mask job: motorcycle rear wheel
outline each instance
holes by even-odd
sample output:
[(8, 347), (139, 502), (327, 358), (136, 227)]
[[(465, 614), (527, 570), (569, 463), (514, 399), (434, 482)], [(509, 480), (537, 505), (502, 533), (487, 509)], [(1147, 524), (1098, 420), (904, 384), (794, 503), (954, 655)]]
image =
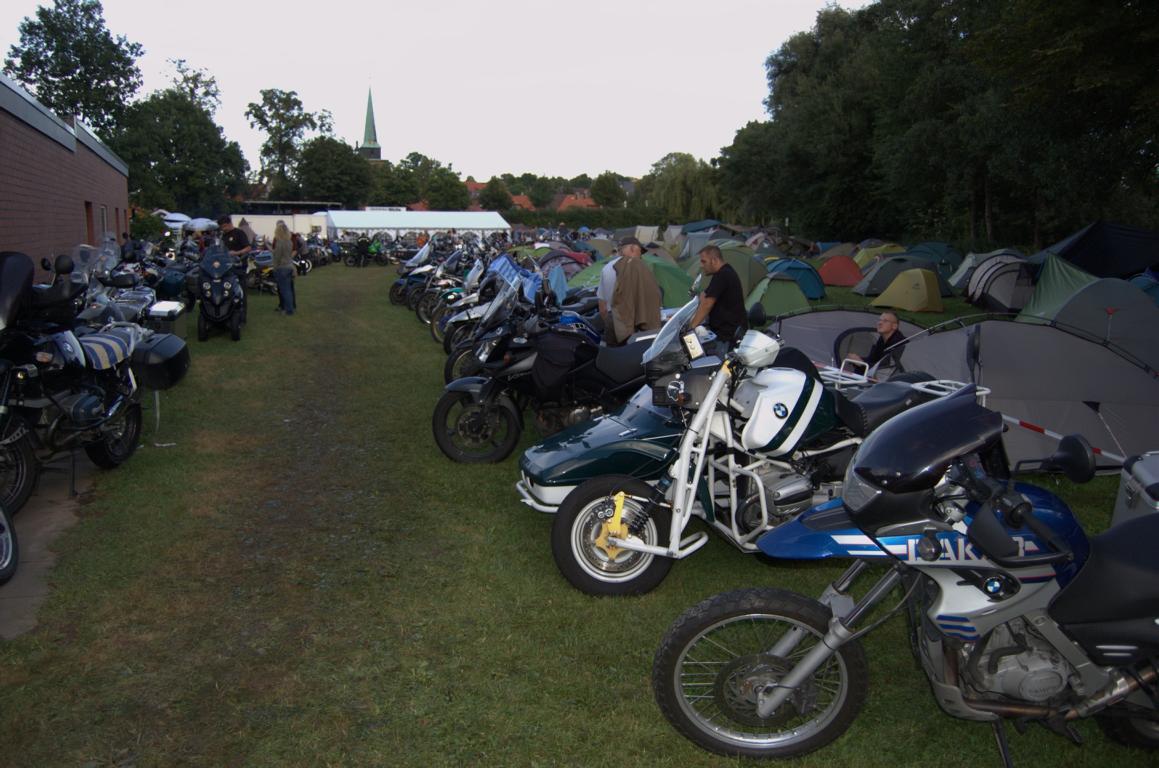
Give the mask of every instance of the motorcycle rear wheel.
[(19, 559), (19, 550), (17, 536), (9, 513), (4, 507), (0, 505), (0, 585), (8, 582), (15, 575)]
[(1159, 722), (1153, 721), (1140, 717), (1115, 714), (1112, 707), (1106, 714), (1097, 715), (1096, 719), (1099, 725), (1106, 735), (1118, 742), (1128, 746), (1145, 749), (1159, 749)]
[(118, 467), (130, 458), (136, 450), (142, 430), (143, 418), (140, 403), (133, 403), (127, 406), (118, 423), (102, 435), (102, 439), (85, 446), (85, 452), (93, 463), (104, 469), (112, 469)]
[[(31, 496), (36, 484), (39, 467), (32, 442), (31, 432), (0, 447), (0, 506), (11, 515), (17, 514)], [(22, 422), (15, 420), (14, 425), (22, 426)]]
[[(622, 490), (626, 496), (622, 510), (624, 522), (630, 523), (642, 515), (646, 501), (654, 489), (646, 483), (626, 475), (609, 475), (587, 480), (570, 492), (560, 505), (554, 518), (551, 536), (551, 546), (553, 557), (560, 572), (574, 587), (587, 594), (597, 596), (640, 595), (649, 592), (662, 582), (674, 562), (671, 558), (628, 550), (610, 552), (598, 543), (605, 519), (610, 515), (613, 496)], [(645, 544), (663, 547), (670, 529), (670, 514), (668, 508), (657, 508), (652, 513), (638, 536)]]
[(230, 316), (229, 323), (229, 328), (231, 340), (235, 341), (239, 341), (241, 337), (241, 318), (240, 313), (235, 312)]
[[(825, 746), (845, 732), (857, 715), (866, 697), (868, 674), (863, 648), (856, 640), (843, 645), (771, 716), (762, 719), (756, 711), (759, 690), (778, 683), (804, 655), (817, 646), (827, 631), (831, 613), (822, 604), (798, 594), (777, 589), (747, 589), (718, 594), (685, 611), (666, 632), (654, 659), (652, 679), (654, 695), (662, 713), (678, 732), (702, 748), (720, 755), (766, 758), (793, 758)], [(802, 638), (782, 651), (776, 646), (791, 633), (800, 633)]]
[(436, 444), (447, 457), (459, 463), (492, 463), (502, 461), (512, 453), (521, 436), (522, 428), (519, 417), (512, 407), (499, 402), (476, 403), (470, 392), (450, 391), (443, 394), (436, 405), (432, 419), (432, 430)]

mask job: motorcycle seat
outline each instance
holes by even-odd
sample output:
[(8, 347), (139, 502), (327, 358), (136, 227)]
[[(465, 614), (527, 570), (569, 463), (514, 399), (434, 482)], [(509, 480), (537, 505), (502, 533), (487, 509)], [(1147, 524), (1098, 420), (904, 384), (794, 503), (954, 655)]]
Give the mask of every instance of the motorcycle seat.
[(643, 354), (652, 343), (646, 340), (628, 344), (622, 347), (601, 347), (598, 352), (595, 363), (595, 367), (601, 374), (618, 383), (625, 383), (644, 375), (644, 367), (642, 361)]
[(876, 428), (894, 416), (922, 402), (926, 398), (906, 383), (898, 382), (885, 382), (876, 384), (870, 388), (852, 397), (847, 397), (843, 393), (835, 391), (837, 416), (855, 436), (865, 437)]
[(1159, 600), (1159, 560), (1155, 556), (1155, 542), (1159, 540), (1159, 514), (1148, 514), (1125, 521), (1090, 539), (1090, 555), (1077, 574), (1055, 598), (1048, 610), (1053, 619), (1064, 625), (1122, 621), (1144, 617), (1153, 620)]
[(598, 299), (594, 296), (589, 297), (582, 297), (573, 303), (564, 304), (560, 309), (564, 311), (572, 311), (582, 315), (586, 315), (594, 311), (598, 308)]
[(96, 370), (105, 370), (113, 368), (130, 357), (134, 347), (134, 340), (126, 331), (115, 330), (106, 332), (88, 334), (78, 339), (80, 343), (90, 367)]

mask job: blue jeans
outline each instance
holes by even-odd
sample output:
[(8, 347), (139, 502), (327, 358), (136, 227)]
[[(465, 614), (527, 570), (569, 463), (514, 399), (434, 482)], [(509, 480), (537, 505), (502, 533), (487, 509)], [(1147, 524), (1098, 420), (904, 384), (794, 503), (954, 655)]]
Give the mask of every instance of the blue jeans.
[(274, 276), (278, 289), (280, 305), (286, 314), (293, 314), (295, 310), (294, 277), (294, 267), (280, 267), (273, 270)]

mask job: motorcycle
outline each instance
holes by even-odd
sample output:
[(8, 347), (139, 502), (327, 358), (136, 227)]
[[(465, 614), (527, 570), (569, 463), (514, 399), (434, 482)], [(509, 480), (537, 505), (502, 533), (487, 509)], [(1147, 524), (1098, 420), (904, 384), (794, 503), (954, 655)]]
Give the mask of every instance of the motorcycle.
[[(598, 338), (585, 323), (561, 324), (534, 340), (512, 341), (500, 365), (486, 376), (468, 376), (448, 383), (433, 412), (432, 427), (435, 442), (450, 460), (466, 463), (502, 461), (513, 451), (523, 431), (523, 411), (530, 408), (540, 429), (550, 433), (618, 407), (645, 379), (641, 356), (649, 342), (638, 341), (619, 348), (600, 347)], [(504, 282), (497, 297), (490, 303), (487, 313), (497, 312), (516, 299), (519, 292), (518, 284)], [(481, 325), (488, 319), (486, 314), (479, 321)]]
[(246, 308), (245, 295), (235, 268), (235, 260), (222, 245), (215, 245), (206, 249), (200, 263), (198, 272), (190, 276), (196, 283), (195, 292), (199, 298), (199, 309), (197, 323), (197, 336), (199, 341), (207, 341), (212, 327), (220, 325), (228, 328), (232, 341), (238, 341), (241, 337), (241, 328)]
[(82, 447), (93, 463), (103, 468), (115, 468), (134, 454), (142, 427), (140, 388), (165, 389), (179, 382), (188, 368), (189, 356), (184, 341), (171, 334), (155, 333), (129, 322), (111, 322), (98, 331), (89, 330), (76, 317), (85, 306), (90, 275), (75, 271), (72, 256), (60, 255), (53, 266), (54, 280), (50, 286), (32, 286), (32, 262), (24, 253), (0, 252), (0, 496), (0, 507), (15, 515), (33, 491), (41, 458)]
[[(654, 660), (652, 683), (661, 712), (680, 733), (712, 753), (761, 757), (791, 757), (824, 747), (850, 727), (865, 699), (869, 678), (860, 638), (900, 611), (907, 615), (912, 649), (929, 680), (938, 705), (950, 716), (992, 724), (1004, 764), (1011, 764), (1002, 718), (1041, 725), (1078, 743), (1075, 720), (1094, 716), (1111, 737), (1136, 747), (1159, 748), (1159, 700), (1157, 693), (1159, 570), (1152, 544), (1159, 539), (1159, 514), (1129, 518), (1090, 540), (1064, 501), (1041, 488), (1013, 481), (1026, 468), (1062, 472), (1075, 483), (1091, 479), (1095, 465), (1091, 446), (1075, 435), (1062, 439), (1053, 457), (1019, 464), (1010, 472), (1001, 441), (1003, 417), (977, 403), (973, 385), (897, 416), (866, 439), (846, 471), (843, 498), (811, 510), (759, 539), (760, 550), (774, 559), (852, 558), (855, 562), (816, 599), (780, 589), (751, 589), (719, 594), (686, 611), (666, 632)], [(876, 563), (886, 568), (858, 600), (851, 595), (853, 585), (873, 570)], [(902, 602), (870, 624), (866, 617), (900, 587)]]
[[(757, 537), (814, 505), (840, 495), (842, 474), (856, 446), (881, 422), (934, 396), (907, 383), (889, 382), (868, 386), (866, 379), (829, 371), (829, 387), (809, 360), (795, 350), (782, 350), (778, 340), (751, 329), (724, 361), (695, 364), (703, 350), (695, 332), (678, 339), (679, 329), (693, 317), (699, 300), (693, 299), (668, 321), (644, 357), (650, 387), (619, 414), (561, 434), (525, 452), (518, 489), (528, 506), (555, 514), (551, 536), (552, 555), (562, 575), (575, 587), (591, 595), (644, 594), (664, 580), (674, 561), (692, 555), (708, 542), (708, 531), (684, 536), (693, 517), (699, 517), (741, 551), (755, 554)], [(835, 384), (865, 386), (852, 396)], [(956, 385), (943, 382), (944, 392)]]

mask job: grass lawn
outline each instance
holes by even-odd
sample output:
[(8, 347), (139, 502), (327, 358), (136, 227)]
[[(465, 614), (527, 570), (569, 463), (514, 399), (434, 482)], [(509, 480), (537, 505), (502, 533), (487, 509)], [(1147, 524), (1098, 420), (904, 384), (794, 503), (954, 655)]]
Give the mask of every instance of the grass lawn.
[[(666, 627), (685, 608), (721, 590), (772, 584), (817, 595), (839, 567), (769, 563), (739, 553), (719, 539), (676, 567), (657, 591), (643, 598), (599, 600), (571, 590), (554, 568), (548, 545), (550, 519), (521, 506), (514, 491), (518, 454), (500, 465), (462, 466), (445, 461), (431, 439), (430, 415), (441, 390), (443, 353), (411, 313), (386, 301), (393, 270), (329, 266), (298, 281), (299, 314), (276, 316), (271, 297), (255, 297), (241, 343), (222, 335), (191, 344), (194, 361), (187, 381), (163, 396), (163, 426), (125, 467), (98, 476), (80, 522), (56, 546), (61, 555), (39, 629), (0, 648), (0, 764), (15, 766), (558, 766), (703, 766), (732, 764), (701, 751), (673, 732), (652, 702), (649, 679), (653, 654)], [(865, 640), (872, 680), (868, 703), (850, 731), (831, 747), (794, 763), (801, 766), (997, 766), (990, 728), (952, 719), (939, 711), (908, 649), (903, 620), (895, 620)], [(1089, 744), (1081, 750), (1039, 728), (1010, 738), (1020, 766), (1143, 765), (1150, 757), (1109, 743), (1089, 721), (1078, 726)], [(1108, 523), (1115, 481), (1103, 479), (1083, 489), (1061, 488), (1095, 531)]]

